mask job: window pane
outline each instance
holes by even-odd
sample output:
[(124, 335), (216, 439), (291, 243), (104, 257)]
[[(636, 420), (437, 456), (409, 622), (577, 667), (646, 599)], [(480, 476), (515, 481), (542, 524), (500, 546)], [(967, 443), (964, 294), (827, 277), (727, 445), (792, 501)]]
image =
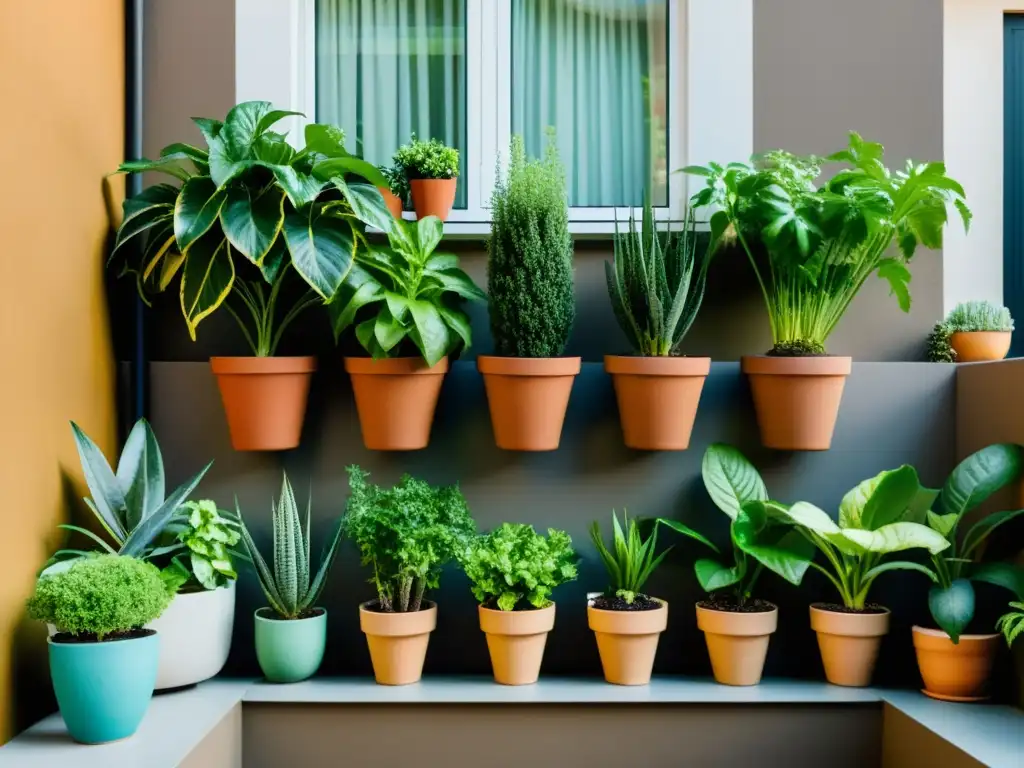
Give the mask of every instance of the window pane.
[(316, 121), (337, 125), (345, 131), (348, 150), (376, 164), (390, 164), (392, 153), (414, 133), (420, 139), (437, 138), (460, 151), (460, 172), (456, 202), (458, 208), (466, 208), (466, 43), (466, 0), (316, 0)]
[(668, 76), (668, 0), (512, 0), (512, 131), (523, 135), (529, 153), (540, 154), (548, 126), (556, 128), (558, 148), (567, 171), (570, 204), (577, 206), (606, 207), (642, 204), (646, 187), (655, 206), (668, 205), (667, 156)]

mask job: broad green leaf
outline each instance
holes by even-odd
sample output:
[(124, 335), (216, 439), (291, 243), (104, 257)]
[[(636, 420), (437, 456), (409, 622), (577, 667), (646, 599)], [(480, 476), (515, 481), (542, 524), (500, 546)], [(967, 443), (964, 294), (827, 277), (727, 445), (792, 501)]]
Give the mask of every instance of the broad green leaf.
[(403, 340), (409, 334), (409, 328), (394, 316), (385, 303), (377, 314), (374, 332), (375, 337), (383, 352), (389, 352)]
[(438, 305), (438, 311), (446, 325), (458, 335), (463, 340), (465, 350), (471, 347), (472, 339), (472, 334), (469, 319), (464, 311), (449, 308), (443, 305)]
[(475, 301), (487, 301), (487, 296), (462, 269), (456, 268), (442, 271), (425, 270), (425, 276), (436, 280), (442, 290), (454, 293), (464, 298)]
[(253, 157), (266, 167), (285, 166), (291, 165), (295, 157), (295, 151), (283, 136), (279, 137), (275, 134), (268, 133), (258, 138), (253, 145)]
[(929, 510), (927, 514), (927, 525), (944, 537), (948, 538), (955, 527), (959, 519), (958, 515), (952, 514), (938, 515)]
[(197, 125), (208, 145), (219, 133), (223, 125), (221, 121), (215, 119), (194, 117), (190, 119)]
[(755, 468), (739, 450), (724, 444), (711, 444), (705, 452), (702, 463), (702, 476), (705, 487), (716, 506), (735, 521), (743, 504), (750, 501), (768, 501), (768, 494), (764, 482)]
[(184, 253), (185, 257), (180, 288), (180, 303), (191, 338), (195, 341), (197, 325), (219, 307), (230, 293), (234, 283), (235, 271), (229, 243), (219, 231), (210, 233), (196, 241)]
[(927, 576), (934, 583), (938, 583), (938, 577), (935, 572), (926, 566), (918, 563), (907, 561), (894, 561), (890, 560), (872, 568), (863, 574), (861, 581), (862, 585), (867, 585), (880, 575), (888, 571), (899, 570), (910, 570), (920, 572)]
[(335, 125), (320, 124), (310, 124), (305, 127), (304, 132), (305, 145), (304, 152), (313, 152), (326, 157), (347, 157), (350, 155), (345, 148), (345, 133)]
[(948, 634), (954, 644), (958, 644), (960, 636), (970, 623), (974, 616), (975, 604), (975, 594), (971, 583), (965, 579), (956, 579), (948, 589), (940, 586), (932, 587), (929, 593), (928, 601), (931, 614), (937, 625)]
[(186, 143), (179, 142), (170, 144), (162, 149), (160, 155), (164, 157), (175, 155), (179, 156), (184, 155), (190, 159), (198, 172), (205, 175), (209, 173), (208, 158), (208, 152)]
[(926, 523), (927, 512), (931, 511), (933, 505), (936, 500), (939, 493), (939, 489), (932, 489), (921, 486), (918, 490), (914, 498), (910, 503), (906, 514), (903, 520), (906, 522)]
[(694, 568), (699, 584), (706, 592), (711, 593), (731, 586), (739, 582), (741, 577), (737, 567), (726, 567), (715, 561), (708, 559), (699, 559), (694, 563)]
[(909, 312), (911, 307), (911, 297), (909, 289), (911, 274), (903, 262), (894, 258), (885, 258), (878, 265), (878, 277), (889, 282), (891, 294), (896, 296), (900, 309), (904, 312)]
[(395, 220), (388, 210), (378, 189), (368, 184), (346, 183), (339, 175), (331, 179), (334, 186), (340, 190), (352, 209), (355, 216), (363, 223), (377, 228), (385, 232), (389, 231)]
[(314, 291), (329, 302), (334, 298), (352, 266), (355, 252), (355, 244), (350, 227), (345, 220), (320, 213), (320, 206), (310, 206), (307, 210), (286, 214), (283, 230), (294, 266)]
[(450, 342), (448, 329), (435, 305), (429, 302), (420, 300), (413, 300), (408, 302), (410, 311), (412, 315), (415, 332), (412, 336), (429, 367), (435, 365), (447, 354)]
[(387, 180), (376, 166), (360, 158), (352, 156), (343, 156), (321, 161), (314, 166), (312, 170), (314, 176), (323, 181), (332, 181), (338, 178), (343, 178), (347, 174), (359, 175), (376, 188), (389, 186)]
[(145, 419), (140, 419), (133, 427), (123, 447), (115, 475), (125, 497), (127, 530), (132, 530), (144, 519), (150, 516), (164, 502), (165, 490), (164, 466), (158, 443), (151, 427)]
[(208, 232), (216, 222), (225, 200), (225, 191), (217, 189), (210, 177), (194, 177), (184, 184), (177, 199), (174, 210), (174, 230), (179, 250), (185, 253), (191, 245)]
[(136, 196), (126, 199), (123, 204), (123, 226), (136, 215), (148, 209), (155, 207), (161, 207), (172, 210), (180, 190), (171, 184), (161, 183), (146, 188)]
[(981, 564), (972, 569), (969, 574), (969, 580), (977, 582), (983, 582), (1002, 587), (1008, 590), (1018, 599), (1024, 599), (1024, 569), (1014, 563), (1004, 562), (991, 562)]
[(1024, 514), (1024, 509), (1008, 510), (993, 513), (986, 516), (973, 525), (964, 538), (962, 550), (965, 556), (969, 556), (977, 548), (981, 546), (992, 532), (1000, 526)]
[(917, 474), (913, 467), (905, 465), (897, 469), (880, 472), (877, 476), (862, 482), (843, 497), (839, 511), (839, 525), (843, 528), (863, 529), (870, 531), (900, 520), (904, 517), (910, 504), (917, 496), (920, 486)]
[(118, 230), (110, 257), (111, 261), (114, 256), (124, 245), (135, 237), (151, 230), (159, 230), (165, 228), (173, 219), (173, 208), (165, 205), (154, 205), (133, 215), (130, 219), (126, 219)]
[(294, 208), (302, 208), (314, 201), (323, 189), (323, 183), (311, 176), (289, 166), (275, 165), (268, 165), (278, 182), (285, 191)]
[(158, 283), (158, 290), (163, 292), (167, 288), (184, 262), (185, 256), (178, 252), (168, 252), (165, 256), (162, 264), (160, 276)]
[(815, 546), (798, 531), (780, 526), (767, 526), (762, 523), (759, 527), (756, 520), (753, 527), (744, 532), (745, 520), (757, 507), (758, 501), (744, 506), (739, 516), (732, 526), (734, 530), (733, 538), (739, 548), (758, 562), (792, 584), (799, 585), (808, 568), (815, 551)]
[(930, 554), (936, 554), (951, 546), (944, 536), (928, 527), (917, 523), (898, 522), (885, 525), (873, 531), (854, 529), (842, 529), (842, 536), (868, 552), (886, 554), (916, 548), (926, 549)]
[(823, 535), (841, 534), (840, 528), (825, 511), (807, 502), (797, 502), (784, 511), (791, 522), (808, 530)]
[(220, 223), (226, 237), (234, 248), (255, 264), (259, 265), (270, 250), (280, 231), (284, 220), (284, 195), (281, 190), (274, 187), (255, 192), (244, 186), (233, 186), (227, 189), (225, 200), (220, 212)]
[(84, 477), (91, 494), (92, 506), (93, 511), (107, 530), (119, 542), (123, 542), (127, 534), (124, 518), (125, 500), (121, 485), (102, 452), (75, 422), (70, 422)]
[[(423, 257), (433, 252), (443, 237), (443, 223), (437, 216), (427, 216), (418, 220), (416, 224), (416, 234), (419, 250), (419, 254)], [(425, 257), (422, 261), (426, 261)]]
[(963, 460), (953, 471), (947, 480), (936, 502), (935, 511), (939, 514), (955, 514), (962, 516), (979, 505), (996, 491), (1010, 483), (1019, 476), (1022, 462), (1022, 448), (1017, 444), (995, 444), (982, 449)]
[(279, 236), (272, 245), (270, 250), (265, 256), (259, 265), (260, 270), (266, 282), (272, 285), (277, 280), (282, 268), (286, 266), (290, 259), (290, 255), (285, 240), (284, 236)]
[(677, 521), (664, 518), (657, 518), (657, 524), (664, 525), (677, 533), (684, 535), (698, 541), (717, 553), (719, 552), (719, 548), (700, 533)]
[(327, 307), (336, 341), (345, 330), (353, 323), (357, 313), (361, 308), (375, 301), (383, 300), (384, 290), (372, 274), (357, 264), (354, 264), (334, 299)]
[(172, 492), (158, 509), (146, 518), (133, 530), (125, 541), (120, 551), (123, 556), (139, 557), (152, 543), (192, 493), (212, 465), (211, 461), (202, 470)]
[(302, 113), (283, 110), (274, 110), (271, 102), (261, 101), (251, 101), (238, 104), (229, 111), (216, 139), (225, 141), (232, 159), (237, 160), (248, 159), (248, 154), (257, 138), (269, 129), (273, 124), (290, 115), (298, 115)]
[(190, 159), (184, 154), (176, 153), (155, 160), (143, 159), (125, 162), (118, 166), (117, 173), (130, 173), (159, 172), (168, 174), (182, 181), (187, 180), (193, 175), (181, 165), (182, 161)]

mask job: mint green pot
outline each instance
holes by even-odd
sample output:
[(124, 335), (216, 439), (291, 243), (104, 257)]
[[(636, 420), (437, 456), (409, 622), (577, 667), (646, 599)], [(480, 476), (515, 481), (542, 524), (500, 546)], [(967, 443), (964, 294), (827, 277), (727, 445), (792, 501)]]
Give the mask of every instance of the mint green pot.
[(318, 615), (306, 619), (284, 620), (266, 617), (274, 615), (270, 608), (261, 608), (255, 612), (255, 641), (257, 657), (261, 668), (268, 682), (291, 683), (307, 679), (316, 673), (322, 661), (326, 643), (327, 615), (326, 610), (321, 609)]
[(127, 738), (135, 733), (146, 712), (154, 690), (159, 658), (159, 637), (155, 632), (147, 637), (91, 643), (60, 643), (48, 638), (51, 678), (59, 708), (71, 737), (78, 742), (96, 744)]

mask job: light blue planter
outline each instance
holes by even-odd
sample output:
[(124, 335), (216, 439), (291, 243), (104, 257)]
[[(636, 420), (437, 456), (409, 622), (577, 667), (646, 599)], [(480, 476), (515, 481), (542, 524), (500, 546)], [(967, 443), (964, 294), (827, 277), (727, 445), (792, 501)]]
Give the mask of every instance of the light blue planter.
[(97, 744), (126, 738), (135, 733), (145, 714), (153, 693), (159, 658), (159, 636), (155, 633), (146, 637), (95, 643), (60, 643), (48, 638), (51, 678), (59, 709), (72, 738), (82, 743)]
[(327, 615), (325, 609), (317, 616), (304, 619), (284, 620), (265, 617), (274, 615), (269, 608), (262, 608), (255, 612), (255, 642), (258, 661), (267, 680), (271, 682), (292, 683), (307, 679), (316, 673), (322, 661), (326, 643)]

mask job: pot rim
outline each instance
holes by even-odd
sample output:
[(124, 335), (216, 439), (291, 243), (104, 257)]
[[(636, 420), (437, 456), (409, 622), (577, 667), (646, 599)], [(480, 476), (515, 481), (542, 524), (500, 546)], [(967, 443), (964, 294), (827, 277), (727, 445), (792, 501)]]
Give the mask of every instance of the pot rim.
[[(90, 642), (78, 642), (74, 643), (56, 642), (52, 638), (56, 635), (46, 637), (47, 644), (64, 648), (76, 647), (77, 646), (84, 647), (111, 646), (120, 643), (124, 643), (154, 638), (160, 636), (158, 631), (147, 626), (143, 628), (148, 634), (139, 637), (125, 638), (121, 638), (114, 640), (109, 640)], [(58, 630), (57, 634), (67, 634)]]
[(315, 356), (258, 357), (252, 356), (211, 356), (209, 360), (212, 371), (216, 375), (258, 375), (307, 374), (315, 372), (317, 368), (317, 360)]
[(259, 621), (275, 625), (296, 625), (304, 622), (318, 620), (325, 620), (327, 615), (327, 609), (319, 606), (313, 608), (314, 611), (320, 611), (311, 616), (300, 619), (274, 619), (261, 616), (260, 613), (265, 611), (270, 612), (274, 610), (268, 606), (263, 606), (253, 611), (254, 618)]
[(604, 370), (611, 375), (628, 375), (660, 377), (705, 377), (710, 374), (711, 357), (689, 357), (683, 356), (667, 357), (656, 357), (613, 355), (604, 355)]
[[(934, 638), (943, 638), (950, 639), (948, 633), (943, 630), (913, 625), (912, 628), (912, 633)], [(962, 634), (958, 637), (961, 641), (965, 640), (974, 641), (988, 641), (1002, 637), (1001, 633), (985, 633), (983, 634)]]
[(384, 612), (367, 610), (367, 606), (377, 601), (372, 600), (359, 604), (360, 629), (365, 634), (378, 637), (412, 637), (432, 633), (436, 627), (438, 610), (436, 601), (424, 600), (421, 609), (415, 612)]
[(458, 180), (459, 176), (454, 176), (450, 178), (413, 178), (409, 179), (410, 185), (422, 182), (442, 182), (455, 184)]
[(447, 355), (433, 366), (428, 366), (422, 357), (409, 357), (387, 358), (378, 360), (368, 357), (343, 357), (344, 367), (349, 374), (370, 375), (444, 375), (449, 369), (449, 363)]
[(476, 360), (478, 371), (483, 374), (530, 377), (541, 377), (574, 376), (580, 373), (582, 361), (580, 357), (526, 358), (485, 355), (479, 355)]
[(951, 334), (951, 338), (960, 335), (996, 335), (1003, 336), (1012, 335), (1013, 331), (988, 331), (981, 330), (977, 331), (956, 331)]
[(761, 355), (741, 357), (741, 369), (744, 374), (799, 376), (849, 376), (852, 370), (852, 358), (848, 356), (784, 357)]

